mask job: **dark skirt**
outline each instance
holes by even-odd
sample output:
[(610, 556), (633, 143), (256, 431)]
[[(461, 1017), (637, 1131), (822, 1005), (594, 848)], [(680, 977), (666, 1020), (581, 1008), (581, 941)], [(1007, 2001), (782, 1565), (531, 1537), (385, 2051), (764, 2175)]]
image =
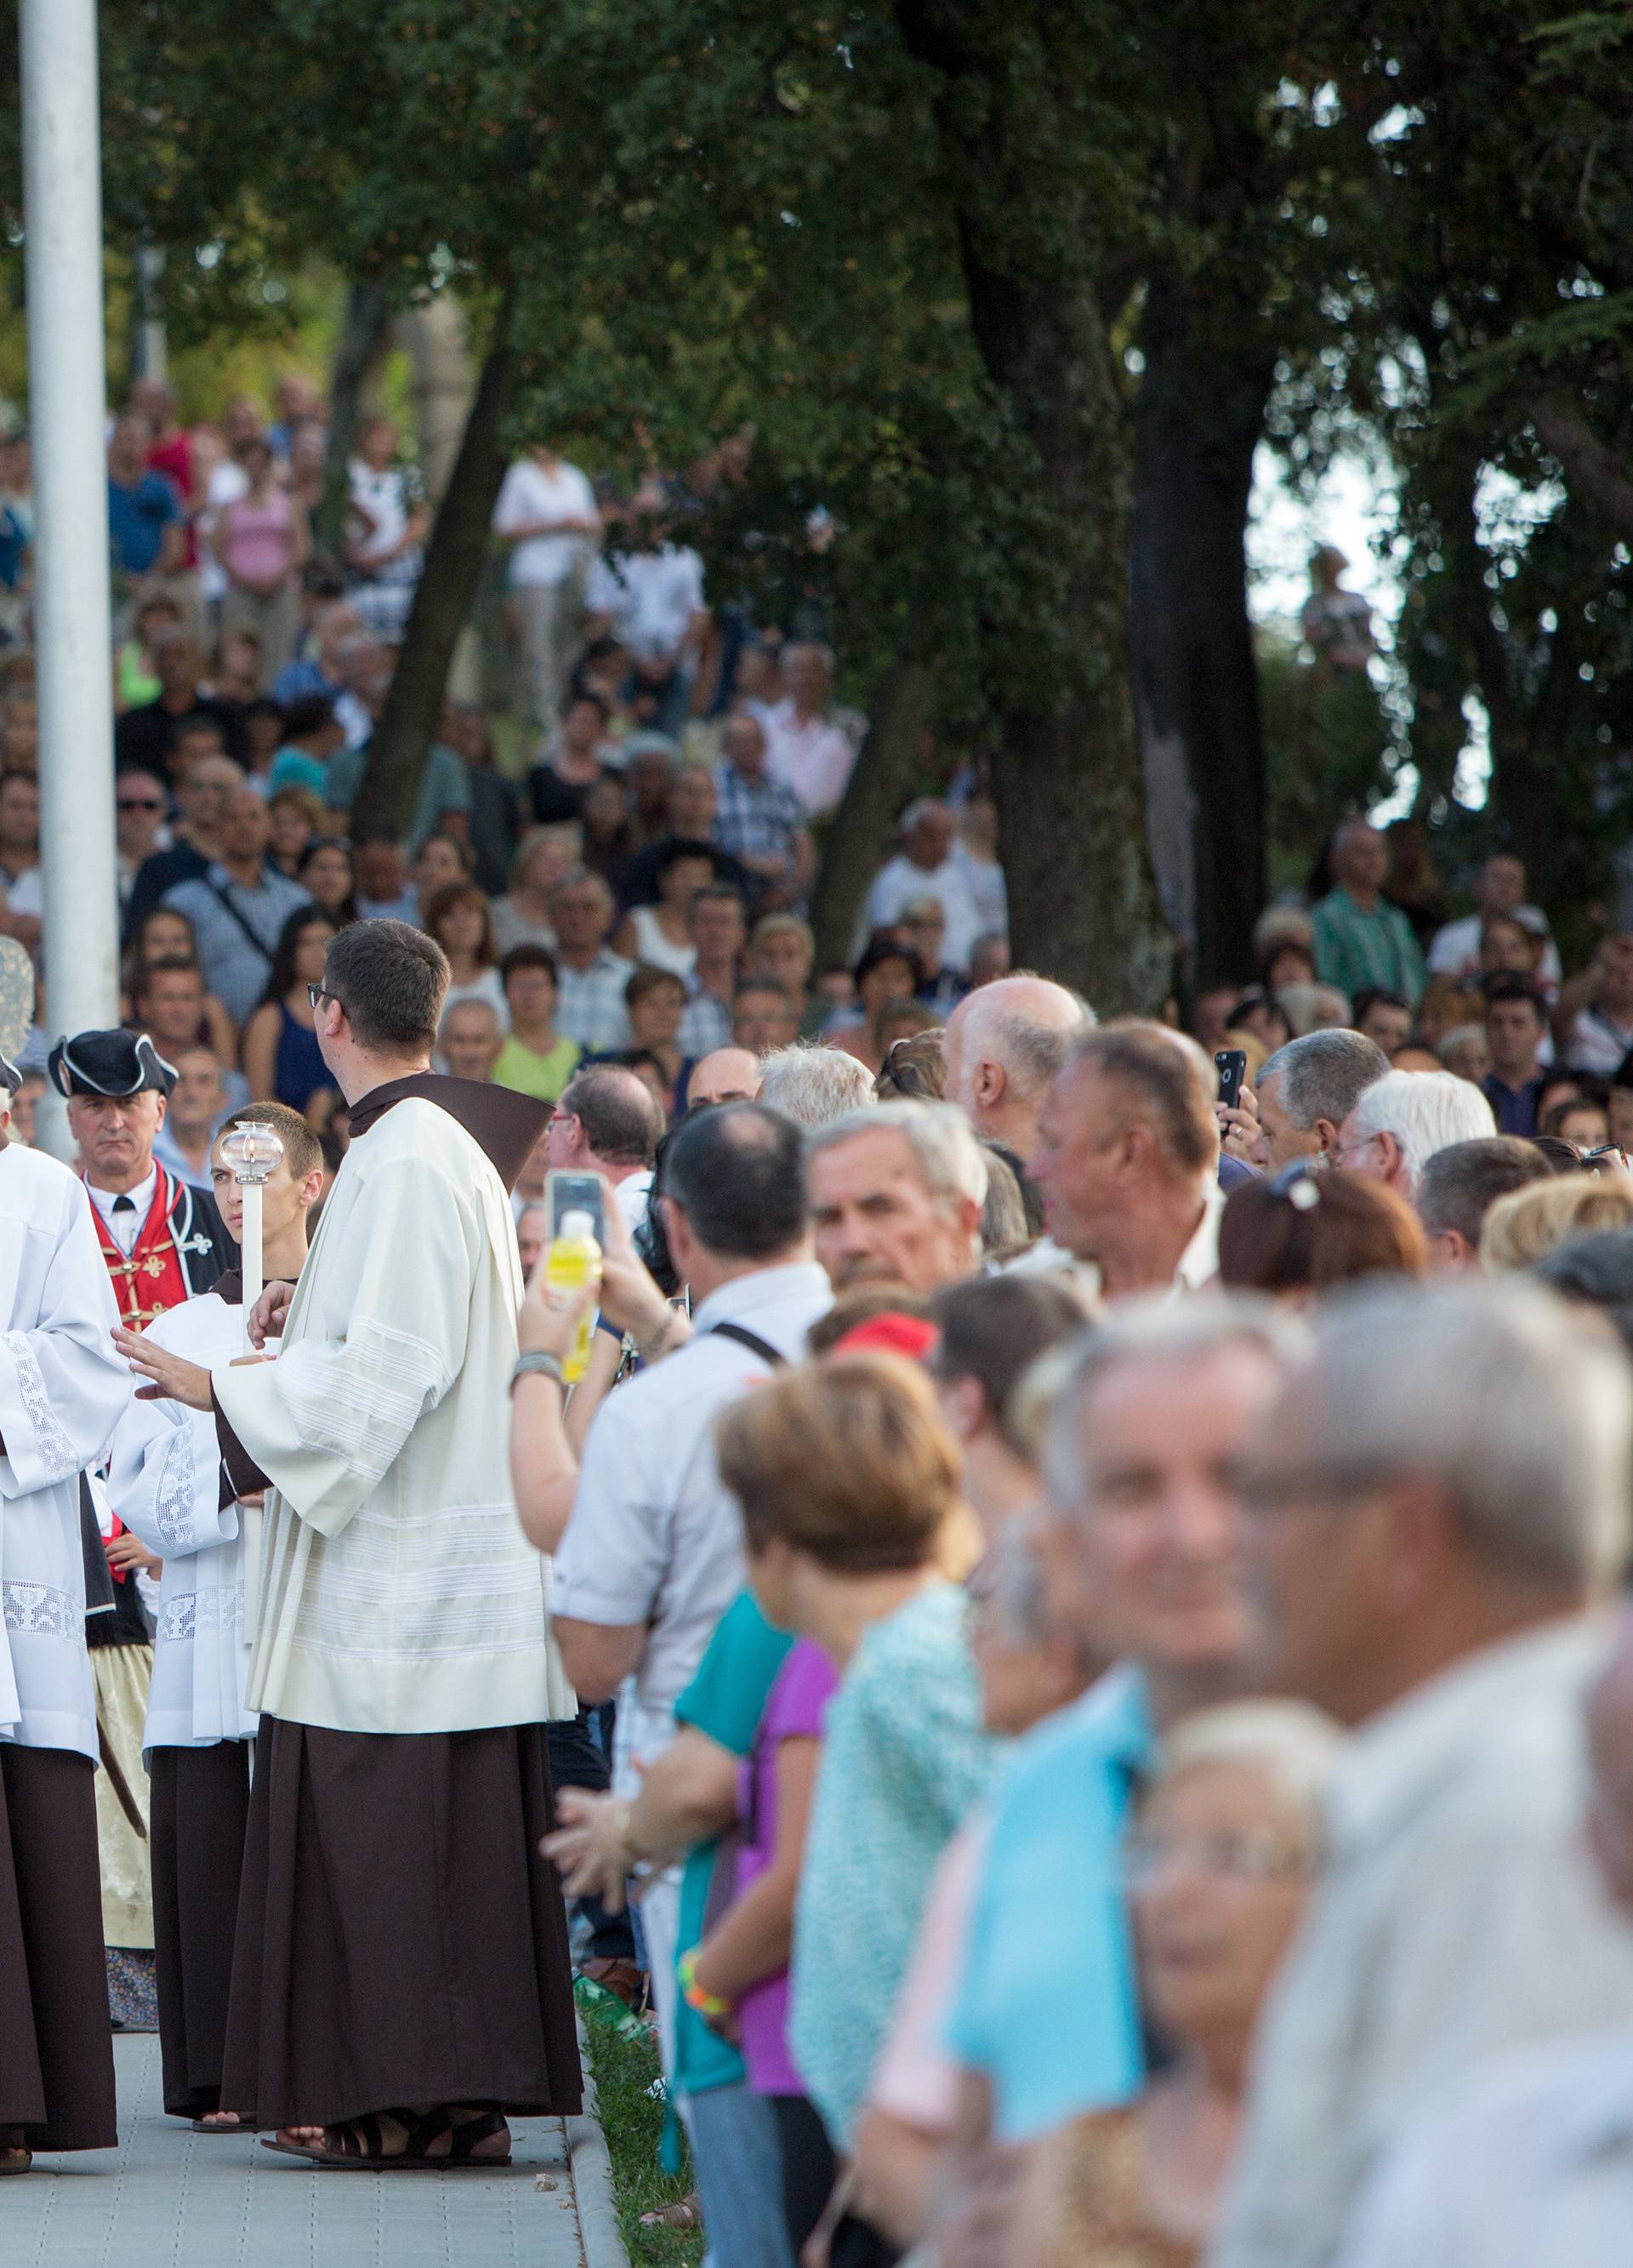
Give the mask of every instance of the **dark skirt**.
[(117, 2141), (112, 2036), (104, 1950), (93, 1763), (77, 1753), (0, 1743), (0, 2139), (46, 2152), (109, 2147)]
[(194, 2119), (221, 2108), (220, 2089), (239, 1885), (249, 1804), (250, 1749), (246, 1741), (224, 1741), (203, 1748), (158, 1748), (150, 1753), (150, 1830), (164, 2107), (170, 2115)]
[(522, 2116), (577, 2113), (582, 2100), (566, 1922), (558, 1878), (537, 1846), (554, 1822), (543, 1725), (423, 1735), (373, 1735), (305, 1727), (266, 1717), (261, 1719), (241, 1885), (221, 2102), (261, 2127), (338, 2124), (388, 2108), (422, 2103), (498, 2107)]

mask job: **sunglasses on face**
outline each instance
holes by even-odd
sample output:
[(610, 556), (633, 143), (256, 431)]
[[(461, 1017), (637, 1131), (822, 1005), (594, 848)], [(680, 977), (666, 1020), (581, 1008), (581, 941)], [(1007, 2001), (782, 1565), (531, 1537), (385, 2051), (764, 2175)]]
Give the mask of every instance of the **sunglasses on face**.
[(121, 797), (116, 799), (119, 810), (155, 812), (163, 809), (162, 799), (155, 797)]

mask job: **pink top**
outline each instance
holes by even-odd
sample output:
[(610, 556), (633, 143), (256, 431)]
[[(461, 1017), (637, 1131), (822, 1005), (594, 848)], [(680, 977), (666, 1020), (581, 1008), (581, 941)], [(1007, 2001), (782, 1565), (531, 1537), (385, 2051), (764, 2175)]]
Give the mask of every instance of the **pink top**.
[(944, 2136), (952, 2131), (958, 2099), (960, 2067), (944, 2044), (944, 2030), (961, 1972), (972, 1909), (988, 1838), (989, 1814), (982, 1810), (966, 1822), (945, 1849), (938, 1866), (922, 1916), (913, 1957), (874, 2068), (868, 2095), (870, 2102), (926, 2133)]
[(286, 493), (276, 490), (261, 504), (254, 504), (246, 496), (222, 506), (217, 521), (216, 549), (220, 562), (233, 576), (261, 583), (285, 574), (292, 568), (294, 554), (294, 519), (291, 503)]
[[(735, 1891), (739, 1898), (770, 1866), (776, 1839), (777, 1755), (782, 1741), (794, 1737), (820, 1738), (823, 1715), (838, 1681), (829, 1659), (810, 1640), (801, 1640), (789, 1653), (769, 1696), (751, 1755), (740, 1769), (739, 1803), (746, 1827), (737, 1861)], [(792, 2064), (786, 2043), (789, 1982), (785, 1968), (751, 1989), (739, 2002), (739, 2043), (752, 2090), (767, 2095), (803, 2095), (806, 2090)]]

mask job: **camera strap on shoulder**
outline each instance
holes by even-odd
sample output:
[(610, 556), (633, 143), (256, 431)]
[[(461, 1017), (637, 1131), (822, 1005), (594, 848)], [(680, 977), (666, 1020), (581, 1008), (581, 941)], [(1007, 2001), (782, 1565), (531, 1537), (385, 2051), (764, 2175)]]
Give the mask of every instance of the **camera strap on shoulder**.
[(762, 1337), (745, 1326), (726, 1320), (711, 1325), (704, 1335), (725, 1336), (738, 1343), (774, 1369), (788, 1366), (788, 1358)]

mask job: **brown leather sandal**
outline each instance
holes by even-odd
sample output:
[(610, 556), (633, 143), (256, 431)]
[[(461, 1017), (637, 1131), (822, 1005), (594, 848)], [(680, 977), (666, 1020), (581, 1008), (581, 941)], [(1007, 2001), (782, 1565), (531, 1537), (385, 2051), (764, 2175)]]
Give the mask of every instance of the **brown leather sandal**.
[[(275, 2138), (261, 2145), (273, 2153), (302, 2159), (323, 2169), (395, 2173), (502, 2169), (511, 2165), (511, 2154), (474, 2155), (480, 2143), (506, 2132), (508, 2124), (502, 2112), (489, 2110), (457, 2121), (445, 2107), (421, 2115), (407, 2110), (389, 2109), (325, 2129), (322, 2145), (300, 2144)], [(401, 2150), (387, 2151), (380, 2123), (383, 2118), (403, 2129), (405, 2139)], [(429, 2145), (448, 2136), (447, 2151), (430, 2155)]]

